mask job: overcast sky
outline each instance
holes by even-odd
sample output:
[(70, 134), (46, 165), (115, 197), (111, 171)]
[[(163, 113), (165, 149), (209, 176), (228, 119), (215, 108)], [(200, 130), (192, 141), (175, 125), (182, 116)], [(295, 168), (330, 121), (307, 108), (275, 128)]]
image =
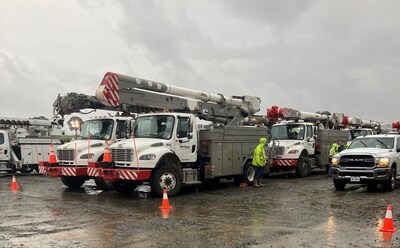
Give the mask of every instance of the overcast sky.
[(319, 111), (341, 112), (351, 116), (388, 123), (400, 120), (400, 0), (349, 0), (335, 1), (313, 0), (278, 0), (274, 1), (258, 0), (249, 1), (239, 0), (214, 1), (208, 0), (138, 1), (78, 0), (0, 0), (0, 116), (9, 117), (52, 116), (52, 104), (58, 93), (62, 95), (72, 92), (94, 95), (104, 74), (109, 71), (194, 89), (227, 95), (255, 95), (263, 99), (260, 114), (265, 114), (267, 108), (274, 105), (312, 112)]

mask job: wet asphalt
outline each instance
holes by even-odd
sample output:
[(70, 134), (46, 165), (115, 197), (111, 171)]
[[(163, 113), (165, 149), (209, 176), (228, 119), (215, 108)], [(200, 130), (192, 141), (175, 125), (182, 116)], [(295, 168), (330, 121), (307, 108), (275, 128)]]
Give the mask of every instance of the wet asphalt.
[(80, 190), (72, 190), (63, 185), (60, 179), (39, 175), (17, 175), (18, 190), (10, 190), (12, 179), (7, 176), (0, 176), (0, 247), (258, 247), (400, 247), (399, 231), (385, 238), (380, 230), (383, 224), (388, 204), (393, 206), (393, 220), (394, 226), (400, 225), (400, 186), (392, 192), (386, 192), (381, 189), (369, 192), (364, 185), (348, 185), (344, 192), (335, 191), (332, 179), (323, 174), (315, 174), (305, 178), (283, 177), (264, 178), (265, 188), (237, 187), (230, 181), (223, 181), (217, 185), (185, 186), (177, 197), (169, 198), (168, 202), (173, 208), (167, 212), (159, 209), (162, 204), (162, 198), (152, 198), (148, 193), (138, 192), (131, 196), (122, 195), (114, 191), (99, 191), (92, 180), (87, 181)]

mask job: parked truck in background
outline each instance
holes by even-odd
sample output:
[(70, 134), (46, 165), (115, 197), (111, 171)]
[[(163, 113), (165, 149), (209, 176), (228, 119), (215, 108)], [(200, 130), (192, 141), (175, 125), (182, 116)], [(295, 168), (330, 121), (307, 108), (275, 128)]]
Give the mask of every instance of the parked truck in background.
[(65, 186), (72, 188), (79, 188), (87, 179), (94, 179), (96, 184), (99, 189), (112, 189), (112, 187), (99, 177), (95, 177), (95, 171), (88, 169), (88, 162), (98, 162), (102, 161), (105, 148), (118, 141), (130, 137), (131, 128), (135, 115), (120, 115), (118, 110), (122, 109), (103, 105), (95, 97), (82, 94), (73, 93), (69, 93), (64, 96), (58, 96), (53, 104), (54, 110), (54, 116), (64, 118), (64, 116), (74, 113), (82, 113), (82, 109), (103, 110), (115, 111), (114, 115), (92, 117), (84, 122), (79, 135), (78, 139), (57, 147), (56, 151), (57, 163), (49, 164), (51, 163), (42, 164), (41, 171), (49, 176), (60, 177)]
[(333, 143), (338, 143), (342, 150), (345, 145), (356, 137), (381, 132), (386, 132), (383, 123), (374, 121), (368, 121), (353, 117), (349, 117), (341, 113), (320, 112), (316, 113), (306, 112), (288, 108), (280, 108), (273, 106), (267, 110), (267, 116), (274, 124), (271, 129), (271, 140), (269, 144), (269, 157), (270, 175), (292, 173), (299, 177), (304, 177), (308, 175), (312, 169), (323, 168), (330, 164), (330, 160), (329, 151)]
[(55, 148), (63, 142), (60, 139), (63, 133), (62, 128), (62, 123), (59, 119), (49, 120), (43, 117), (31, 118), (10, 118), (0, 117), (0, 171), (7, 173), (24, 172), (31, 172), (34, 170), (38, 171), (38, 163), (41, 161), (45, 161), (48, 159), (50, 151), (50, 144), (53, 144)]
[[(96, 164), (100, 177), (111, 182), (115, 189), (120, 192), (131, 192), (140, 184), (148, 182), (154, 195), (161, 197), (165, 188), (170, 196), (174, 196), (178, 194), (183, 184), (215, 182), (222, 178), (234, 179), (236, 183), (245, 181), (251, 185), (254, 174), (254, 170), (251, 165), (254, 149), (261, 137), (268, 137), (268, 128), (253, 125), (246, 126), (245, 122), (253, 120), (254, 114), (259, 111), (260, 99), (254, 96), (246, 96), (226, 97), (221, 94), (214, 94), (178, 87), (114, 73), (107, 73), (96, 93), (96, 97), (105, 105), (116, 107), (121, 106), (140, 106), (144, 108), (157, 108), (165, 111), (139, 115), (134, 124), (132, 138), (118, 142), (110, 146), (112, 163), (100, 167)], [(196, 119), (209, 121), (212, 123), (199, 130)], [(264, 116), (257, 119), (262, 119), (266, 120)]]

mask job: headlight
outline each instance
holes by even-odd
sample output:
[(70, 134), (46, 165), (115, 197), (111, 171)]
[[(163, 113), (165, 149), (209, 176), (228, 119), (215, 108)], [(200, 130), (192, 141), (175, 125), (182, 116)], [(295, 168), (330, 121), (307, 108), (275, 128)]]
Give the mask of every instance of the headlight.
[(84, 154), (80, 156), (80, 159), (89, 159), (87, 158), (91, 159), (94, 158), (95, 154), (94, 153), (90, 153), (88, 154)]
[(299, 150), (292, 150), (288, 151), (288, 154), (298, 154), (299, 152)]
[(337, 166), (335, 167), (339, 166), (339, 163), (340, 159), (336, 157), (333, 157), (331, 162), (332, 164), (332, 166)]
[(157, 157), (156, 156), (155, 154), (147, 154), (140, 156), (139, 160), (140, 159), (141, 160), (153, 160)]
[(389, 166), (389, 162), (390, 162), (389, 158), (376, 158), (375, 161), (377, 166), (380, 167), (387, 167)]

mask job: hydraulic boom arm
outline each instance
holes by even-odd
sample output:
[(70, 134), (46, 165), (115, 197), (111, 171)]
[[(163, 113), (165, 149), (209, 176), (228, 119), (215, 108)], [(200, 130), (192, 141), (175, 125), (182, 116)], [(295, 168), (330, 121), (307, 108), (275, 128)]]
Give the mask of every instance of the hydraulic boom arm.
[(250, 117), (260, 109), (260, 98), (253, 96), (225, 97), (221, 94), (212, 94), (204, 92), (165, 84), (123, 75), (109, 72), (105, 74), (101, 84), (96, 92), (96, 96), (99, 101), (106, 106), (113, 107), (119, 107), (123, 109), (130, 108), (150, 108), (180, 112), (192, 113), (202, 119), (229, 125), (236, 125), (246, 117)]

